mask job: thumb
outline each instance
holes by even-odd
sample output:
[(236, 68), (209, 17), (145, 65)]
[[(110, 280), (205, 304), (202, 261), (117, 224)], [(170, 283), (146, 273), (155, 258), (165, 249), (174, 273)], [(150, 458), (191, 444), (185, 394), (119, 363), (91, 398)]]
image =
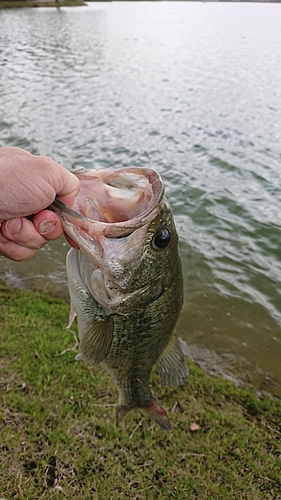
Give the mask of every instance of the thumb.
[(71, 206), (80, 189), (80, 183), (77, 177), (66, 169), (64, 169), (64, 174), (62, 187), (60, 189), (57, 193), (57, 195), (61, 201), (63, 201), (66, 205)]

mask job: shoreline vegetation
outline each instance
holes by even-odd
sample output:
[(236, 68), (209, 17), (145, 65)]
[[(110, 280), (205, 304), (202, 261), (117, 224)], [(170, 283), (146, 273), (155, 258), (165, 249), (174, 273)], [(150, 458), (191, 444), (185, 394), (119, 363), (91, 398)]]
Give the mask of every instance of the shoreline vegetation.
[(0, 497), (6, 500), (74, 498), (78, 500), (118, 500), (125, 495), (131, 499), (142, 500), (169, 499), (210, 500), (229, 499), (273, 500), (281, 497), (280, 459), (281, 455), (281, 400), (269, 396), (259, 397), (251, 388), (234, 386), (231, 382), (208, 374), (188, 360), (190, 375), (186, 383), (179, 388), (163, 388), (155, 371), (151, 378), (152, 389), (168, 412), (173, 428), (169, 433), (164, 432), (139, 411), (130, 412), (119, 427), (115, 427), (115, 411), (117, 392), (109, 376), (101, 368), (73, 360), (76, 353), (74, 333), (66, 329), (69, 307), (65, 301), (36, 292), (14, 288), (0, 282), (0, 341), (1, 349), (0, 392), (1, 396), (0, 417)]
[[(79, 0), (57, 0), (53, 1), (43, 0), (0, 0), (0, 8), (13, 8), (36, 7), (57, 7), (55, 8), (64, 7), (87, 6), (87, 3), (96, 2), (111, 2), (115, 0), (85, 0), (87, 1)], [(281, 3), (281, 0), (204, 0), (210, 2), (219, 2), (252, 3)], [(130, 1), (143, 1), (141, 0), (127, 0)], [(193, 0), (181, 0), (184, 1), (195, 1)], [(160, 0), (150, 0), (153, 1), (162, 1)], [(204, 1), (202, 0), (196, 0), (199, 1)]]

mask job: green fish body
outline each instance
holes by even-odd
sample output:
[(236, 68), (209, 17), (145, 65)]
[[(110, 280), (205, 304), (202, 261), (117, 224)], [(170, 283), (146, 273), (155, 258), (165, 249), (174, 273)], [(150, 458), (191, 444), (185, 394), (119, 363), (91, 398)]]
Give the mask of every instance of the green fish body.
[(145, 412), (165, 430), (172, 429), (167, 414), (150, 390), (149, 381), (152, 368), (155, 363), (164, 385), (175, 386), (184, 382), (188, 375), (188, 368), (177, 338), (173, 331), (183, 303), (183, 283), (181, 263), (178, 250), (178, 238), (170, 206), (163, 194), (163, 185), (159, 174), (151, 169), (133, 168), (93, 171), (81, 169), (74, 172), (80, 180), (81, 190), (71, 209), (57, 200), (52, 207), (61, 219), (65, 232), (79, 246), (79, 250), (72, 248), (67, 255), (67, 273), (71, 302), (70, 325), (77, 314), (80, 352), (76, 358), (88, 363), (99, 364), (110, 374), (118, 390), (119, 398), (116, 413), (117, 425), (132, 408), (139, 408)]

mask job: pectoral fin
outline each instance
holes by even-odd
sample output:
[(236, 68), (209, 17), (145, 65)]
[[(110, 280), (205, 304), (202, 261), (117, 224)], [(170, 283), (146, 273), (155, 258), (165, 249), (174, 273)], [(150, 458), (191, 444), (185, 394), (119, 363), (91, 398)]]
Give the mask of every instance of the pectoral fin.
[(169, 386), (173, 387), (182, 384), (186, 379), (188, 377), (189, 371), (177, 337), (173, 334), (169, 342), (164, 350), (161, 354), (156, 363), (156, 366), (162, 381), (163, 385)]
[(80, 349), (81, 355), (78, 355), (80, 359), (93, 364), (98, 364), (105, 359), (109, 352), (112, 343), (114, 326), (113, 321), (111, 316), (109, 316), (104, 319), (98, 319), (89, 323), (85, 329), (80, 336), (81, 337), (80, 344)]
[[(80, 353), (75, 359), (81, 359), (89, 363), (98, 364), (105, 359), (109, 352), (111, 347), (113, 337), (114, 323), (109, 311), (105, 312), (103, 308), (96, 300), (85, 283), (85, 276), (93, 272), (91, 265), (87, 258), (82, 255), (80, 251), (72, 248), (68, 253), (67, 258), (67, 268), (69, 289), (71, 300), (71, 307), (69, 319), (69, 326), (71, 326), (77, 312), (80, 345)], [(83, 279), (81, 275), (81, 268), (83, 271)]]

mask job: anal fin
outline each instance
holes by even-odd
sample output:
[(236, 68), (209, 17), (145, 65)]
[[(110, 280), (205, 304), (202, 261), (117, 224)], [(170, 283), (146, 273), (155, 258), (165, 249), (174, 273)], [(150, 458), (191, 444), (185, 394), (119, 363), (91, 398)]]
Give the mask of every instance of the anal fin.
[(181, 349), (178, 338), (173, 334), (167, 345), (156, 362), (156, 366), (161, 379), (163, 385), (171, 387), (181, 385), (188, 378), (189, 370), (186, 361)]

